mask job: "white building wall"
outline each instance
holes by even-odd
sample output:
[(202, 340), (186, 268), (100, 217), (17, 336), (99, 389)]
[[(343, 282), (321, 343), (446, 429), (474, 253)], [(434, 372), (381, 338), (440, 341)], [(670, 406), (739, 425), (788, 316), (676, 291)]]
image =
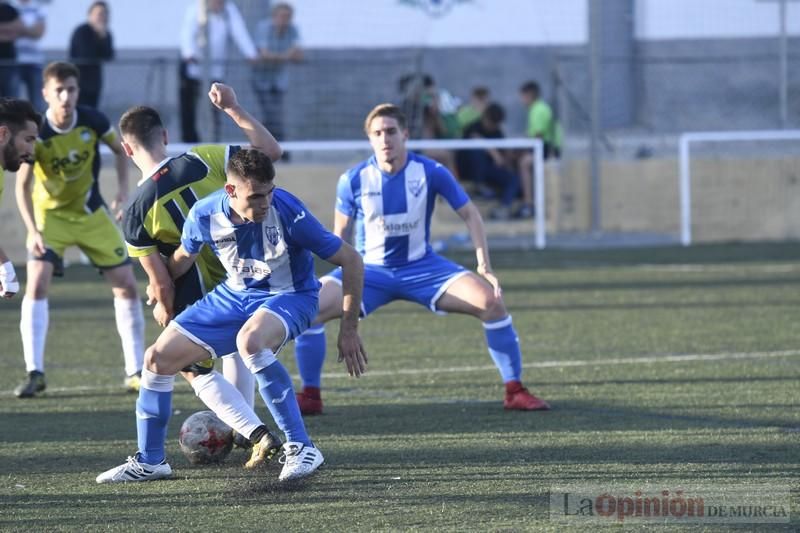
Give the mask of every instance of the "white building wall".
[[(429, 47), (512, 45), (553, 45), (586, 43), (587, 37), (587, 0), (439, 0), (436, 4), (444, 6), (436, 16), (425, 5), (431, 0), (292, 0), (296, 12), (295, 21), (300, 29), (305, 46), (313, 48), (380, 48), (424, 46)], [(177, 48), (180, 26), (186, 6), (197, 0), (108, 0), (111, 11), (111, 27), (117, 49)], [(84, 21), (90, 0), (53, 0), (46, 5), (50, 24), (42, 42), (45, 49), (63, 49), (67, 47), (72, 30)]]
[[(315, 48), (455, 47), (505, 45), (513, 46), (580, 45), (588, 41), (588, 0), (438, 0), (440, 14), (433, 16), (432, 0), (292, 0), (305, 46)], [(635, 35), (640, 40), (753, 37), (774, 36), (778, 31), (778, 6), (775, 0), (635, 0)], [(117, 49), (177, 48), (180, 26), (186, 6), (197, 0), (109, 0), (112, 14), (111, 25)], [(46, 4), (49, 26), (41, 44), (46, 49), (66, 49), (73, 28), (83, 22), (91, 0), (52, 0)], [(787, 11), (788, 30), (791, 35), (800, 35), (800, 2), (789, 1)]]
[[(646, 40), (671, 39), (690, 39), (764, 37), (775, 36), (779, 31), (779, 11), (778, 2), (774, 0), (636, 0), (635, 7), (636, 16), (635, 27), (637, 39)], [(787, 27), (789, 34), (800, 35), (800, 3), (789, 1), (787, 5)]]

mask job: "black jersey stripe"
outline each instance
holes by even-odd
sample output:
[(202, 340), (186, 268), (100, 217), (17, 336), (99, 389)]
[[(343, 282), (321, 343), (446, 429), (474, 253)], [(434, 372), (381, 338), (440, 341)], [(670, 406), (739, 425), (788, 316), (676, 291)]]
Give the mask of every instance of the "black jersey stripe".
[(182, 232), (185, 220), (185, 218), (179, 206), (175, 200), (170, 200), (164, 204), (164, 209), (168, 212), (174, 223), (177, 229)]
[(192, 206), (196, 203), (198, 199), (191, 187), (187, 187), (181, 190), (179, 194), (186, 204), (187, 209), (191, 209)]

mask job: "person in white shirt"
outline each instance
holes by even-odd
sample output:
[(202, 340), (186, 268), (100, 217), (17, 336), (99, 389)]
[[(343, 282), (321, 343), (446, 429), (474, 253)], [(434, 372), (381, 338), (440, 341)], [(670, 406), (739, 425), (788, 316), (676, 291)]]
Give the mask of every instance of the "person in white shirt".
[[(230, 0), (199, 0), (186, 9), (180, 36), (181, 61), (180, 68), (180, 108), (182, 141), (186, 143), (196, 143), (200, 141), (196, 126), (196, 107), (201, 83), (205, 73), (211, 82), (221, 82), (225, 80), (225, 72), (228, 59), (228, 41), (232, 39), (243, 56), (253, 63), (257, 60), (258, 52), (247, 29), (242, 16), (235, 3)], [(219, 114), (212, 111), (213, 141), (219, 142), (221, 125)], [(207, 63), (208, 73), (204, 72)], [(207, 50), (208, 57), (204, 56)]]

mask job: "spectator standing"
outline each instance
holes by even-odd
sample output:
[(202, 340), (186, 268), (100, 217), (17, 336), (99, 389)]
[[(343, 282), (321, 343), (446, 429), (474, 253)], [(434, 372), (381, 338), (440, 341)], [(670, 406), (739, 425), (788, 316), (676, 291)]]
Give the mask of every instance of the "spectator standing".
[(39, 46), (39, 40), (44, 34), (46, 27), (46, 19), (44, 10), (38, 0), (17, 0), (17, 7), (24, 26), (24, 34), (16, 41), (17, 59), (20, 83), (25, 87), (25, 94), (37, 112), (43, 112), (46, 106), (40, 90), (43, 85), (42, 72), (44, 60), (44, 55)]
[[(520, 99), (528, 111), (526, 132), (527, 136), (542, 139), (544, 147), (544, 159), (559, 158), (561, 149), (562, 137), (561, 129), (553, 114), (551, 107), (541, 97), (540, 85), (535, 81), (528, 81), (521, 86), (519, 91)], [(527, 151), (518, 161), (518, 169), (521, 180), (523, 199), (523, 205), (520, 209), (522, 216), (533, 216), (533, 205), (532, 201), (533, 187), (533, 155)]]
[[(204, 72), (203, 67), (204, 55), (207, 49), (209, 66), (208, 76), (211, 82), (223, 82), (225, 78), (226, 64), (228, 60), (228, 40), (233, 39), (242, 54), (253, 63), (257, 60), (258, 53), (239, 10), (231, 0), (199, 0), (189, 6), (185, 13), (180, 39), (181, 61), (179, 74), (180, 78), (180, 87), (179, 92), (182, 141), (186, 143), (196, 143), (200, 141), (196, 126), (196, 107)], [(219, 141), (221, 126), (220, 114), (216, 111), (212, 111), (213, 141)]]
[(554, 116), (550, 105), (541, 98), (540, 85), (534, 81), (528, 81), (520, 87), (520, 98), (528, 111), (526, 132), (529, 137), (540, 138), (544, 144), (544, 155), (545, 159), (552, 157), (560, 158), (561, 138), (560, 128)]
[(16, 63), (16, 53), (15, 40), (24, 32), (24, 26), (17, 9), (7, 2), (0, 0), (0, 97), (15, 97), (17, 93), (18, 79), (18, 69)]
[(73, 32), (70, 43), (69, 58), (78, 67), (80, 75), (80, 91), (78, 104), (94, 108), (98, 107), (102, 90), (103, 77), (102, 72), (102, 62), (113, 60), (115, 55), (111, 33), (109, 29), (109, 9), (107, 3), (103, 1), (95, 1), (89, 6), (87, 22), (78, 26)]
[(263, 123), (269, 127), (279, 141), (285, 139), (284, 110), (284, 96), (289, 86), (289, 74), (287, 63), (302, 61), (303, 57), (299, 32), (296, 26), (292, 23), (294, 11), (289, 3), (279, 2), (272, 8), (270, 20), (260, 21), (256, 30), (255, 39), (261, 61), (255, 66), (253, 74), (253, 88), (258, 98), (262, 113)]

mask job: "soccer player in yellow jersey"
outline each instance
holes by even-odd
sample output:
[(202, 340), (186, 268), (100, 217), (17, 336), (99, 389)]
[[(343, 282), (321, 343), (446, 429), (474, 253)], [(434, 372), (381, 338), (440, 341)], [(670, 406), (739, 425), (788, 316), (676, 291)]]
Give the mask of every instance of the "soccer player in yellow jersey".
[[(121, 118), (119, 126), (124, 151), (142, 172), (133, 200), (125, 212), (123, 226), (129, 254), (139, 260), (149, 279), (148, 296), (154, 304), (154, 319), (164, 327), (181, 311), (199, 299), (226, 277), (226, 272), (213, 252), (205, 249), (188, 273), (173, 281), (166, 267), (166, 260), (179, 246), (185, 218), (195, 202), (222, 188), (226, 181), (225, 169), (230, 156), (241, 149), (235, 145), (201, 145), (174, 157), (169, 157), (167, 150), (168, 134), (157, 111), (147, 106), (137, 106), (126, 111)], [(197, 396), (225, 422), (253, 444), (253, 452), (246, 466), (251, 469), (279, 451), (281, 441), (267, 430), (253, 410), (255, 384), (253, 374), (246, 368), (238, 354), (222, 357), (224, 378), (214, 371), (212, 359), (183, 368), (182, 374), (191, 384)], [(233, 89), (221, 83), (213, 83), (209, 92), (209, 99), (238, 125), (254, 148), (263, 152), (274, 161), (281, 157), (281, 148), (270, 132), (241, 106)]]
[(77, 246), (103, 274), (112, 287), (117, 328), (122, 342), (127, 387), (136, 391), (143, 360), (144, 319), (135, 279), (122, 236), (100, 194), (98, 180), (101, 163), (99, 149), (101, 141), (115, 154), (119, 191), (111, 208), (120, 209), (126, 200), (128, 188), (127, 160), (114, 130), (105, 116), (97, 110), (76, 105), (79, 94), (79, 76), (77, 68), (70, 63), (56, 62), (48, 65), (43, 72), (43, 95), (48, 107), (35, 147), (35, 164), (23, 164), (18, 175), (16, 190), (17, 203), (28, 233), (27, 283), (22, 304), (20, 328), (28, 377), (14, 392), (20, 398), (31, 397), (44, 390), (44, 354), (49, 315), (47, 297), (53, 275), (63, 275), (63, 253), (68, 246)]
[[(22, 163), (33, 159), (34, 146), (41, 118), (29, 102), (12, 98), (0, 98), (0, 199), (2, 198), (5, 170), (16, 172)], [(19, 285), (14, 268), (5, 252), (0, 247), (0, 298), (10, 298), (19, 291)]]

